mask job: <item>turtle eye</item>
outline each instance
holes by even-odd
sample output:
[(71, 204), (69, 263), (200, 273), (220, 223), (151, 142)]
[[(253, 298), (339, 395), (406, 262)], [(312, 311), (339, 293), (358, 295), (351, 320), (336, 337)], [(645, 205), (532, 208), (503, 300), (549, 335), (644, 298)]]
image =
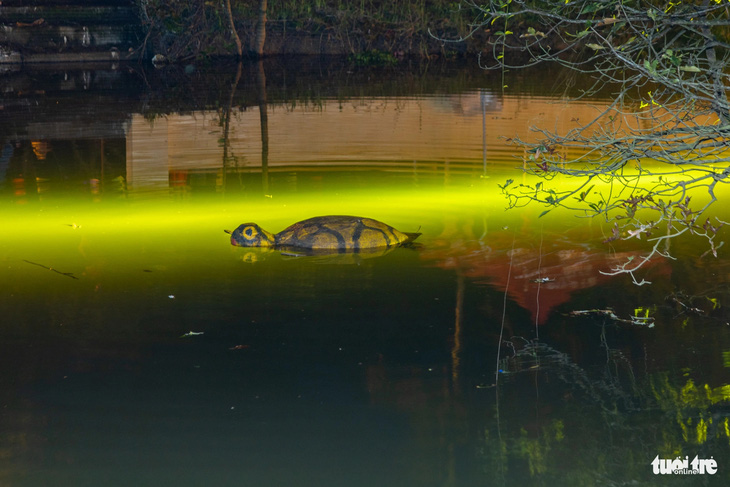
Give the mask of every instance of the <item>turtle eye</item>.
[(242, 232), (244, 236), (248, 239), (253, 239), (256, 235), (256, 229), (252, 226), (248, 226), (244, 228)]

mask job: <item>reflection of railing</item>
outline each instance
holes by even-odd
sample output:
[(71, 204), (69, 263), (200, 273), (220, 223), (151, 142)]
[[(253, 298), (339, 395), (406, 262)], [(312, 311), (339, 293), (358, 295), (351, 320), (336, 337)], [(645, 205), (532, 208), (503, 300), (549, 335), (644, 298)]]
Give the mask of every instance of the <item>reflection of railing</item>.
[[(141, 115), (132, 115), (127, 135), (128, 143), (127, 164), (131, 168), (147, 165), (146, 173), (173, 170), (200, 170), (221, 167), (221, 154), (224, 148), (228, 157), (235, 159), (237, 168), (261, 168), (262, 153), (266, 152), (266, 164), (273, 172), (278, 167), (287, 170), (326, 166), (330, 168), (359, 166), (400, 171), (413, 170), (413, 160), (418, 169), (470, 173), (477, 169), (484, 173), (494, 166), (517, 167), (522, 163), (508, 139), (514, 136), (531, 138), (530, 126), (541, 122), (567, 129), (575, 125), (576, 114), (588, 119), (596, 109), (586, 103), (569, 105), (545, 98), (496, 97), (482, 90), (454, 95), (433, 96), (418, 98), (371, 98), (347, 100), (323, 100), (317, 111), (301, 106), (284, 109), (272, 103), (267, 112), (267, 151), (262, 151), (261, 118), (254, 110), (234, 111), (223, 129), (217, 111), (205, 111), (169, 115), (151, 122)], [(137, 183), (130, 177), (130, 188)]]

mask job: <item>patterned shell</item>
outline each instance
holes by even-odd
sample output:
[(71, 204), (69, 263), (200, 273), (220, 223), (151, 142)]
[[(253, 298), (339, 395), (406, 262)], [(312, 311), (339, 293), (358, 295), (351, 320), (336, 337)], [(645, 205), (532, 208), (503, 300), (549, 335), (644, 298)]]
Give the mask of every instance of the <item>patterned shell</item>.
[(368, 218), (349, 216), (322, 216), (308, 219), (294, 224), (275, 235), (276, 246), (312, 249), (347, 250), (386, 248), (403, 245), (412, 241), (421, 234), (415, 233), (403, 233), (384, 223)]

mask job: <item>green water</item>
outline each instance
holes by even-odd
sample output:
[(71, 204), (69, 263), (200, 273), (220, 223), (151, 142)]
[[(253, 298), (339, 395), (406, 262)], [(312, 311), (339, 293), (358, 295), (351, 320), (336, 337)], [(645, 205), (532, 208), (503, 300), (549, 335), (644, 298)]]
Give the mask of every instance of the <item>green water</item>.
[[(5, 118), (0, 124), (3, 155), (0, 164), (0, 484), (9, 486), (182, 485), (320, 486), (637, 485), (725, 485), (730, 477), (730, 328), (727, 254), (700, 258), (705, 243), (687, 237), (672, 242), (673, 259), (655, 259), (639, 274), (653, 285), (638, 287), (627, 277), (600, 273), (648, 251), (646, 242), (635, 239), (604, 243), (612, 225), (555, 210), (540, 219), (541, 206), (510, 210), (497, 185), (509, 178), (521, 181), (519, 151), (499, 137), (528, 130), (530, 123), (589, 113), (592, 102), (560, 109), (561, 86), (537, 81), (561, 78), (553, 73), (510, 78), (509, 89), (470, 64), (369, 70), (333, 63), (290, 65), (275, 60), (265, 66), (267, 104), (263, 105), (259, 67), (223, 67), (144, 72), (95, 70), (25, 71), (3, 74)], [(270, 251), (232, 247), (224, 230), (252, 220), (274, 233), (299, 220), (329, 213), (373, 217), (406, 232), (421, 231), (417, 245), (378, 256), (295, 258)], [(717, 460), (715, 475), (653, 475), (651, 460), (678, 456)], [(623, 322), (597, 315), (573, 317), (570, 312), (611, 308)], [(651, 316), (653, 328), (629, 323), (631, 316)], [(266, 114), (267, 142), (261, 134), (262, 106)]]

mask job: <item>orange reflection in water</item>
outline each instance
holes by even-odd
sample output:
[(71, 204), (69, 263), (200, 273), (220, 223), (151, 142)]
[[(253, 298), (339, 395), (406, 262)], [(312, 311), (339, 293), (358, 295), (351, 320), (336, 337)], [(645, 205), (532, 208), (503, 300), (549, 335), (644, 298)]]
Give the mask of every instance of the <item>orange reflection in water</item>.
[[(307, 167), (353, 168), (374, 168), (412, 173), (480, 173), (489, 166), (507, 163), (509, 167), (516, 165), (515, 149), (506, 138), (518, 136), (532, 141), (536, 137), (529, 128), (536, 125), (555, 127), (562, 132), (575, 128), (580, 120), (589, 120), (596, 115), (596, 106), (587, 102), (566, 103), (554, 98), (503, 95), (485, 90), (459, 94), (416, 98), (367, 98), (347, 100), (324, 100), (316, 106), (268, 106), (268, 126), (267, 167), (273, 171)], [(172, 114), (152, 121), (140, 114), (132, 114), (128, 126), (126, 145), (126, 177), (129, 189), (165, 189), (177, 180), (171, 175), (187, 171), (218, 171), (225, 167), (234, 167), (240, 170), (260, 170), (262, 165), (261, 119), (257, 110), (234, 111), (228, 134), (224, 137), (219, 114), (214, 111), (201, 111), (185, 114)], [(227, 145), (228, 157), (224, 157), (224, 139)]]
[(47, 155), (51, 148), (49, 142), (45, 141), (31, 141), (31, 144), (34, 154), (39, 161), (42, 161), (46, 159)]
[[(482, 237), (450, 234), (443, 234), (436, 239), (433, 244), (421, 252), (422, 259), (432, 261), (436, 267), (456, 271), (459, 275), (488, 284), (502, 291), (506, 290), (510, 298), (530, 313), (531, 321), (544, 325), (553, 309), (571, 301), (573, 293), (605, 284), (621, 277), (603, 274), (632, 259), (636, 259), (644, 253), (640, 251), (610, 252), (608, 247), (568, 238), (551, 237), (536, 241), (525, 232), (517, 233), (511, 229), (506, 228)], [(651, 270), (652, 278), (667, 277), (671, 274), (671, 268), (664, 259), (656, 259), (645, 264), (643, 272)]]

